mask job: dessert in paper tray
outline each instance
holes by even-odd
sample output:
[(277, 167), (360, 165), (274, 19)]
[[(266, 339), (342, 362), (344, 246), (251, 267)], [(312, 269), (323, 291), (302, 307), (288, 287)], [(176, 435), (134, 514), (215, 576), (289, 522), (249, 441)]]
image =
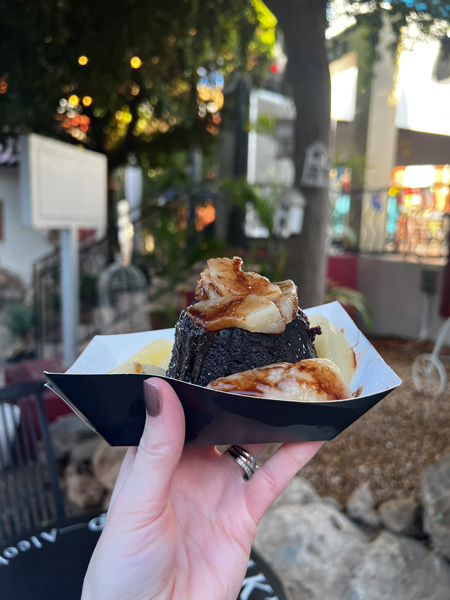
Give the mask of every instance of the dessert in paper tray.
[(143, 430), (145, 415), (142, 381), (152, 375), (163, 377), (173, 386), (179, 397), (186, 415), (186, 445), (194, 446), (323, 440), (332, 439), (398, 386), (401, 382), (359, 330), (342, 307), (336, 302), (301, 311), (298, 307), (296, 286), (290, 280), (274, 284), (259, 275), (242, 271), (242, 259), (211, 259), (198, 284), (194, 304), (181, 314), (175, 329), (109, 336), (96, 336), (70, 369), (64, 374), (46, 373), (48, 385), (70, 405), (72, 409), (111, 445), (137, 445)]

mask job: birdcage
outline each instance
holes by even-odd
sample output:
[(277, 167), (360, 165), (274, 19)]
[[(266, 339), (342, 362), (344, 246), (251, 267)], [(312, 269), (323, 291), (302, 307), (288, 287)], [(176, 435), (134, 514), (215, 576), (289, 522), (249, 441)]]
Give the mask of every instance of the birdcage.
[(110, 334), (136, 332), (149, 329), (149, 323), (147, 281), (142, 271), (134, 265), (127, 265), (120, 262), (115, 262), (107, 267), (100, 277), (98, 286), (100, 307), (99, 311), (100, 321), (99, 326), (102, 332)]

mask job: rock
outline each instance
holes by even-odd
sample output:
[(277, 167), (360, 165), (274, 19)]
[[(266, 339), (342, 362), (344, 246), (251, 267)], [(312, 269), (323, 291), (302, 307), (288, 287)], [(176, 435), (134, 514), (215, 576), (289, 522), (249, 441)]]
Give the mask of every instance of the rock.
[(370, 550), (365, 556), (353, 579), (351, 593), (348, 597), (356, 600), (448, 600), (450, 593), (450, 567), (434, 553), (430, 553), (422, 544), (415, 540), (399, 536), (386, 532), (382, 532), (371, 545)]
[(66, 470), (66, 479), (65, 483), (66, 491), (69, 500), (79, 507), (85, 510), (95, 508), (101, 503), (104, 495), (104, 488), (91, 473), (87, 470), (79, 472), (75, 463), (70, 463)]
[(375, 527), (380, 524), (380, 520), (374, 506), (375, 503), (373, 495), (370, 489), (370, 484), (366, 482), (358, 486), (350, 496), (347, 501), (346, 507), (348, 515), (360, 522), (371, 527)]
[(284, 491), (274, 502), (272, 506), (272, 509), (285, 505), (300, 505), (312, 502), (319, 501), (320, 497), (316, 493), (312, 485), (305, 479), (299, 476), (295, 476), (291, 481)]
[(89, 427), (75, 414), (71, 414), (62, 416), (49, 425), (55, 457), (58, 463), (66, 463), (72, 452), (80, 441), (93, 438), (99, 439), (96, 433)]
[(366, 535), (344, 515), (333, 507), (321, 502), (312, 502), (304, 505), (284, 505), (268, 511), (261, 521), (255, 540), (254, 547), (275, 570), (291, 598), (298, 600), (346, 600), (350, 598), (350, 583), (352, 576), (362, 561), (369, 547)]
[(69, 433), (74, 435), (77, 440), (85, 439), (98, 436), (95, 432), (75, 414), (71, 413), (60, 417), (50, 424), (50, 430), (52, 437), (56, 432)]
[(395, 533), (413, 537), (420, 537), (423, 535), (422, 526), (421, 507), (419, 503), (413, 499), (392, 499), (384, 502), (379, 506), (378, 512), (382, 523), (384, 527)]
[(335, 508), (339, 511), (341, 512), (345, 511), (343, 506), (339, 501), (334, 498), (327, 496), (322, 498), (322, 502), (334, 507)]
[(55, 431), (57, 432), (51, 432), (52, 445), (55, 457), (57, 464), (62, 463), (65, 465), (69, 459), (71, 453), (77, 442), (75, 435), (70, 432)]
[(124, 457), (127, 451), (127, 447), (111, 447), (104, 442), (97, 448), (97, 450), (92, 461), (92, 469), (94, 474), (100, 483), (108, 490), (112, 490), (118, 475)]
[(438, 554), (449, 560), (450, 560), (450, 455), (446, 455), (442, 460), (433, 464), (423, 471), (421, 478), (421, 497), (424, 510), (423, 517), (423, 527), (425, 532), (429, 534), (433, 547)]
[(99, 447), (103, 444), (102, 440), (97, 435), (96, 437), (82, 440), (77, 443), (73, 448), (71, 452), (71, 456), (70, 460), (78, 465), (87, 464), (91, 463), (94, 455)]

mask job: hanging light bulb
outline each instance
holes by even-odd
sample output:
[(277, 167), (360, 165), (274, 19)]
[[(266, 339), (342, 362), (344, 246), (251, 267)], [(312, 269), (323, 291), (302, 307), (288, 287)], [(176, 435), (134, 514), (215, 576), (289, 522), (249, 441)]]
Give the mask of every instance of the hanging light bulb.
[(142, 64), (142, 62), (140, 58), (136, 56), (135, 56), (131, 58), (130, 63), (132, 68), (135, 69), (139, 69)]

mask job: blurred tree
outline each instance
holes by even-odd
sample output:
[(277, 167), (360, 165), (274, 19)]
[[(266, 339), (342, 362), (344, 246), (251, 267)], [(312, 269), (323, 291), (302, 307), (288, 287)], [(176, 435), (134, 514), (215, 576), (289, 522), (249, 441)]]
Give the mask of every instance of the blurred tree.
[(294, 158), (296, 170), (295, 184), (307, 198), (302, 234), (290, 238), (286, 275), (299, 282), (299, 298), (303, 306), (315, 306), (323, 301), (325, 289), (326, 248), (329, 202), (327, 188), (316, 188), (303, 186), (301, 181), (305, 159), (305, 148), (318, 140), (329, 146), (330, 112), (330, 79), (325, 35), (327, 19), (335, 20), (339, 17), (350, 19), (344, 27), (352, 23), (361, 26), (367, 49), (366, 61), (369, 73), (377, 58), (379, 34), (384, 22), (389, 21), (395, 35), (393, 50), (397, 49), (407, 26), (413, 25), (414, 36), (430, 35), (440, 38), (443, 42), (444, 55), (449, 53), (445, 43), (449, 31), (450, 9), (449, 0), (369, 0), (334, 0), (265, 0), (265, 4), (274, 14), (283, 33), (288, 60), (286, 75), (291, 87), (298, 117), (295, 128), (296, 149)]
[[(301, 186), (306, 147), (316, 141), (329, 142), (330, 86), (325, 30), (327, 21), (342, 16), (359, 23), (367, 42), (367, 64), (372, 67), (377, 57), (377, 44), (384, 17), (391, 22), (397, 47), (405, 27), (412, 24), (417, 34), (431, 34), (445, 41), (448, 31), (450, 5), (447, 0), (333, 0), (264, 0), (272, 15), (261, 0), (127, 0), (96, 3), (86, 0), (0, 0), (0, 138), (26, 131), (32, 131), (78, 143), (107, 154), (110, 171), (134, 155), (140, 165), (152, 172), (175, 151), (208, 145), (219, 131), (224, 81), (237, 70), (263, 77), (273, 56), (277, 20), (282, 30), (289, 59), (287, 73), (297, 110), (295, 163), (296, 167), (296, 185), (308, 199), (302, 235), (291, 238), (286, 274), (302, 284), (298, 292), (304, 306), (320, 303), (324, 294), (328, 206), (327, 189)], [(443, 44), (443, 63), (449, 55), (448, 42)], [(443, 76), (441, 65), (436, 77)]]
[(173, 152), (208, 146), (218, 132), (225, 80), (238, 70), (259, 77), (267, 73), (275, 40), (274, 19), (260, 0), (132, 0), (97, 2), (85, 0), (0, 0), (0, 138), (25, 132), (33, 132), (76, 143), (106, 154), (110, 173), (118, 166), (126, 163), (132, 154), (143, 168), (153, 170)]

